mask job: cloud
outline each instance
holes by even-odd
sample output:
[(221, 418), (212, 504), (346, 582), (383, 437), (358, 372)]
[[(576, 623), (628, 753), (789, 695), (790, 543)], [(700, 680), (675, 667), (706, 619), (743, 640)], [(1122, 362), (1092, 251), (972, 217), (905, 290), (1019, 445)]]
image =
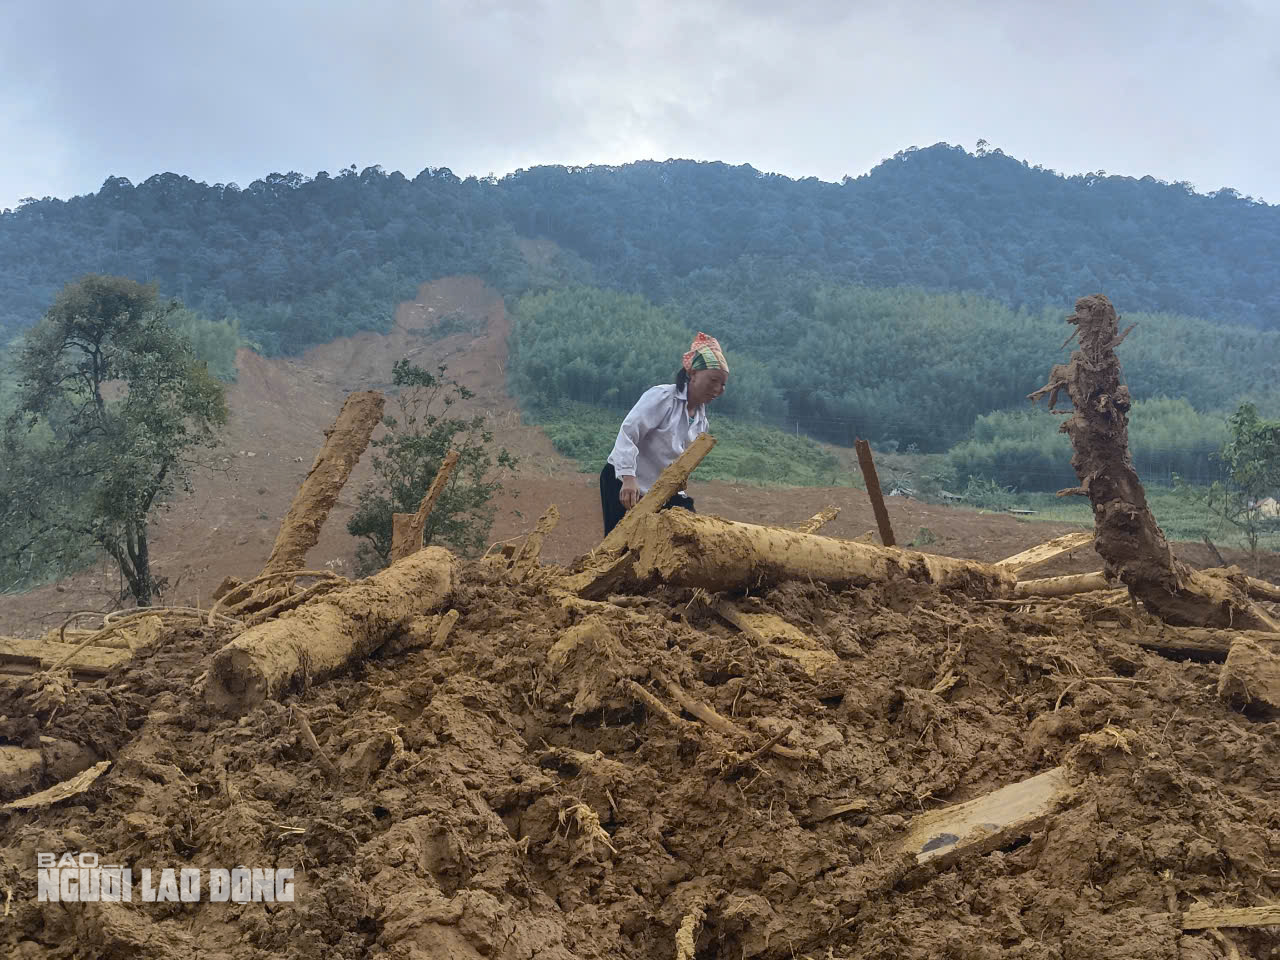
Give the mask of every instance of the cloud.
[(87, 193), (112, 174), (138, 180), (162, 171), (243, 184), (268, 172), (380, 164), (413, 175), (427, 165), (484, 175), (542, 163), (582, 164), (675, 156), (751, 163), (761, 169), (833, 180), (861, 173), (905, 146), (984, 139), (1012, 154), (1067, 173), (1094, 170), (1192, 181), (1200, 190), (1232, 185), (1246, 193), (1280, 199), (1280, 130), (1268, 119), (1280, 97), (1280, 7), (1263, 0), (1048, 4), (1035, 0), (854, 0), (781, 4), (758, 0), (658, 0), (644, 4), (588, 0), (390, 0), (180, 4), (127, 0), (111, 3), (14, 4), (9, 30), (0, 36), (1, 116), (0, 207), (27, 195)]

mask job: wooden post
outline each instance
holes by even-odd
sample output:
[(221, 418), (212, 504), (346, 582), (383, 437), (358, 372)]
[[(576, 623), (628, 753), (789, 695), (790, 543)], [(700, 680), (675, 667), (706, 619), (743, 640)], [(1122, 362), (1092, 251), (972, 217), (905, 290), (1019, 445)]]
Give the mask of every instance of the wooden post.
[(414, 551), (410, 544), (412, 539), (414, 514), (410, 513), (393, 513), (391, 556), (393, 560), (405, 556)]
[(318, 541), (320, 529), (346, 481), (365, 450), (375, 429), (380, 422), (385, 399), (377, 390), (349, 394), (334, 424), (325, 434), (325, 443), (298, 491), (280, 528), (271, 554), (262, 571), (263, 575), (300, 569), (307, 553)]
[(879, 530), (883, 546), (895, 546), (895, 541), (884, 502), (877, 474), (869, 444), (866, 440), (858, 439), (855, 446), (860, 464)]
[(446, 455), (419, 507), (418, 511), (411, 517), (409, 528), (402, 543), (404, 552), (397, 552), (395, 548), (394, 515), (393, 516), (393, 546), (391, 557), (392, 564), (421, 549), (427, 520), (450, 477), (459, 459), (458, 450), (450, 449)]

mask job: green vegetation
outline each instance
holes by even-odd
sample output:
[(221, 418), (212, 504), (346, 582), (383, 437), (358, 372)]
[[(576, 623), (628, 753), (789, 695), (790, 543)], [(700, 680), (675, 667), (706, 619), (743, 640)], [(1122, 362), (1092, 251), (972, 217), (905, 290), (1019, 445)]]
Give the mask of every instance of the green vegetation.
[(504, 449), (493, 450), (493, 434), (486, 429), (483, 415), (466, 418), (450, 415), (455, 403), (474, 397), (472, 392), (447, 375), (444, 365), (432, 373), (404, 359), (395, 364), (391, 381), (398, 390), (395, 402), (399, 415), (386, 414), (382, 420), (388, 432), (372, 441), (372, 465), (378, 480), (374, 486), (361, 492), (356, 510), (347, 525), (348, 532), (365, 540), (357, 550), (358, 573), (365, 576), (386, 566), (390, 559), (393, 513), (415, 513), (451, 448), (459, 450), (459, 461), (434, 506), (424, 529), (423, 544), (443, 543), (468, 556), (485, 546), (494, 518), (493, 498), (502, 488), (502, 475), (514, 469), (518, 461)]
[[(712, 435), (716, 437), (716, 446), (698, 468), (697, 478), (767, 485), (805, 486), (830, 486), (851, 484), (853, 478), (841, 468), (838, 458), (810, 439), (787, 434), (773, 428), (716, 415), (713, 406), (710, 410)], [(612, 448), (625, 412), (578, 404), (567, 404), (542, 413), (536, 419), (561, 454), (575, 461), (583, 472), (598, 473), (603, 467)]]
[(1192, 502), (1202, 506), (1220, 525), (1225, 524), (1235, 529), (1247, 545), (1256, 566), (1259, 545), (1280, 535), (1280, 520), (1263, 507), (1268, 498), (1272, 503), (1280, 489), (1280, 420), (1268, 421), (1260, 418), (1254, 404), (1243, 403), (1229, 420), (1229, 436), (1217, 456), (1225, 466), (1225, 476), (1205, 488), (1179, 484)]
[(6, 587), (31, 581), (81, 561), (91, 547), (100, 548), (114, 560), (137, 605), (147, 607), (166, 585), (151, 569), (148, 540), (148, 521), (178, 487), (188, 488), (195, 451), (216, 444), (216, 430), (227, 420), (223, 388), (198, 359), (175, 319), (183, 313), (181, 303), (160, 301), (154, 289), (123, 278), (90, 276), (64, 287), (40, 323), (26, 334), (14, 366), (16, 381), (4, 433), (5, 456), (0, 475), (0, 565)]
[[(975, 152), (941, 144), (902, 151), (864, 176), (837, 184), (762, 173), (752, 167), (676, 160), (611, 167), (539, 167), (500, 178), (459, 178), (446, 168), (427, 169), (412, 178), (374, 166), (328, 174), (273, 173), (248, 185), (199, 183), (174, 173), (158, 174), (137, 185), (122, 177), (108, 178), (97, 193), (65, 200), (31, 198), (0, 216), (0, 261), (17, 266), (0, 277), (0, 339), (34, 323), (61, 283), (84, 272), (104, 271), (154, 283), (213, 319), (238, 317), (245, 337), (268, 351), (291, 351), (364, 329), (386, 329), (396, 302), (407, 299), (421, 282), (452, 273), (480, 273), (508, 294), (578, 279), (667, 301), (686, 278), (703, 270), (738, 270), (746, 260), (788, 273), (813, 272), (835, 283), (973, 293), (1013, 308), (1067, 310), (1077, 296), (1104, 290), (1123, 310), (1178, 311), (1222, 322), (1275, 329), (1280, 325), (1280, 210), (1224, 189), (1205, 197), (1184, 184), (1092, 174), (1063, 177), (980, 145)], [(564, 252), (533, 268), (521, 254), (522, 238), (551, 240)]]
[[(1062, 420), (1041, 408), (997, 412), (977, 417), (970, 438), (952, 448), (946, 456), (946, 469), (962, 484), (967, 477), (984, 477), (1005, 486), (1024, 491), (1055, 491), (1078, 483), (1070, 463), (1072, 450), (1068, 438), (1058, 430)], [(1223, 417), (1196, 412), (1186, 400), (1162, 398), (1135, 402), (1130, 415), (1129, 444), (1137, 471), (1148, 482), (1171, 483), (1175, 474), (1201, 485), (1212, 481), (1220, 472), (1213, 459), (1227, 434)]]
[[(1236, 529), (1214, 517), (1200, 504), (1187, 497), (1184, 491), (1171, 486), (1146, 483), (1144, 487), (1150, 509), (1166, 535), (1171, 540), (1198, 541), (1206, 534), (1219, 546), (1247, 549), (1247, 544)], [(1034, 514), (1026, 518), (1030, 521), (1068, 523), (1091, 529), (1094, 524), (1091, 508), (1087, 499), (1080, 497), (1057, 498), (1053, 493), (1010, 493), (1007, 500), (1008, 508), (1034, 510)]]
[[(1223, 442), (1229, 413), (1247, 400), (1264, 416), (1280, 416), (1274, 357), (1280, 356), (1280, 209), (1223, 189), (1205, 197), (1182, 184), (1090, 174), (1064, 178), (979, 144), (975, 152), (940, 144), (898, 153), (867, 175), (835, 184), (763, 174), (749, 166), (673, 161), (586, 168), (541, 167), (498, 178), (459, 178), (441, 167), (410, 178), (374, 167), (308, 176), (274, 173), (249, 185), (204, 184), (167, 172), (137, 185), (110, 177), (97, 193), (67, 200), (31, 199), (0, 215), (0, 259), (15, 267), (0, 277), (0, 338), (7, 339), (36, 322), (63, 282), (86, 271), (109, 270), (178, 296), (192, 308), (167, 314), (212, 375), (230, 380), (240, 342), (267, 353), (293, 352), (360, 330), (387, 330), (395, 306), (425, 281), (455, 273), (478, 274), (502, 291), (514, 312), (509, 380), (527, 412), (550, 427), (557, 445), (594, 470), (627, 407), (651, 384), (670, 382), (691, 335), (705, 329), (724, 343), (733, 371), (728, 391), (714, 408), (721, 444), (704, 470), (761, 483), (840, 481), (830, 453), (796, 435), (848, 448), (859, 435), (875, 443), (886, 490), (900, 484), (925, 497), (985, 484), (992, 490), (1049, 491), (1074, 483), (1065, 442), (1049, 414), (1028, 412), (1025, 398), (1065, 356), (1063, 317), (1078, 296), (1104, 291), (1137, 329), (1120, 350), (1133, 398), (1133, 450), (1147, 483), (1221, 481), (1223, 465), (1210, 456)], [(426, 339), (470, 331), (468, 319), (445, 316)], [(34, 430), (26, 452), (46, 441)]]
[[(762, 421), (848, 447), (859, 434), (886, 450), (953, 451), (948, 468), (962, 481), (970, 474), (986, 474), (1023, 489), (1054, 489), (1072, 481), (1066, 439), (1056, 434), (1058, 419), (1046, 412), (1029, 410), (1025, 397), (1043, 381), (1061, 346), (1062, 314), (1017, 312), (977, 296), (820, 285), (814, 278), (745, 271), (740, 274), (705, 271), (683, 288), (680, 299), (659, 305), (635, 295), (584, 286), (527, 295), (513, 305), (510, 383), (526, 408), (537, 410), (570, 401), (615, 407), (630, 403), (652, 384), (672, 381), (681, 353), (697, 328), (712, 330), (726, 347), (732, 372), (726, 393), (716, 405), (721, 414)], [(1280, 356), (1280, 333), (1217, 326), (1183, 316), (1131, 315), (1140, 326), (1124, 346), (1125, 375), (1138, 402), (1134, 414), (1135, 454), (1166, 481), (1173, 472), (1211, 480), (1208, 458), (1222, 440), (1225, 416), (1202, 412), (1221, 410), (1247, 395), (1274, 391), (1274, 356)]]

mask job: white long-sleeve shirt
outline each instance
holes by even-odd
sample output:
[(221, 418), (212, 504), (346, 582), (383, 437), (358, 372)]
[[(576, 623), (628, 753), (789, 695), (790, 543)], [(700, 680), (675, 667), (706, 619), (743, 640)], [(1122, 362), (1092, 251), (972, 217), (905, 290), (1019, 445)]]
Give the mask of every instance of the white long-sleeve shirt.
[(704, 405), (699, 407), (691, 420), (687, 410), (687, 387), (680, 391), (673, 383), (651, 387), (638, 400), (622, 423), (612, 451), (608, 459), (618, 477), (634, 476), (641, 494), (646, 493), (664, 469), (680, 455), (698, 435), (709, 429)]

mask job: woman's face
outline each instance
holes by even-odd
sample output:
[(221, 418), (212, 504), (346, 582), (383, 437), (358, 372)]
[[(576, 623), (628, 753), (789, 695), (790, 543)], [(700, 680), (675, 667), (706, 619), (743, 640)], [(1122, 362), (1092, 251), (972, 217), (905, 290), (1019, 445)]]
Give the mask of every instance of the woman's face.
[(727, 382), (727, 374), (724, 370), (712, 369), (694, 371), (690, 377), (689, 396), (695, 406), (712, 402), (724, 393)]

